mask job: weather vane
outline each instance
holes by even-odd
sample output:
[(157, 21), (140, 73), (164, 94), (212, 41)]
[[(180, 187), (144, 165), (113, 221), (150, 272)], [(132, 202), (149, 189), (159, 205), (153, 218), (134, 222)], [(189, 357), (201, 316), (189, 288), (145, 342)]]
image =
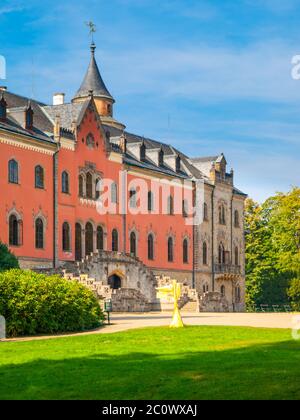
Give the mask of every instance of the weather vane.
[(92, 39), (92, 44), (94, 41), (94, 34), (96, 31), (96, 25), (91, 21), (87, 22), (86, 21), (86, 26), (88, 26), (90, 30), (89, 32), (89, 36), (90, 35)]

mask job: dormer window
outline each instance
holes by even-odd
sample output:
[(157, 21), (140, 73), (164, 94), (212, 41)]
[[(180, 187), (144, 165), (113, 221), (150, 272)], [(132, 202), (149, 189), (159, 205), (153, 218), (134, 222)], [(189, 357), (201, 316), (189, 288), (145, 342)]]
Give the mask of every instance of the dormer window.
[(86, 138), (86, 146), (87, 144), (88, 148), (93, 149), (95, 146), (95, 141), (94, 137), (92, 133), (89, 133)]
[(6, 102), (3, 95), (2, 96), (0, 100), (0, 120), (6, 120), (7, 103)]
[(181, 168), (181, 159), (179, 155), (176, 157), (176, 172), (180, 172)]
[(159, 166), (164, 166), (164, 153), (162, 149), (160, 149), (159, 154), (159, 158), (158, 160)]
[(143, 161), (146, 159), (146, 147), (144, 143), (143, 143), (140, 148), (140, 160)]
[(31, 105), (32, 104), (29, 104), (25, 111), (25, 128), (28, 130), (32, 130), (33, 126), (33, 111)]

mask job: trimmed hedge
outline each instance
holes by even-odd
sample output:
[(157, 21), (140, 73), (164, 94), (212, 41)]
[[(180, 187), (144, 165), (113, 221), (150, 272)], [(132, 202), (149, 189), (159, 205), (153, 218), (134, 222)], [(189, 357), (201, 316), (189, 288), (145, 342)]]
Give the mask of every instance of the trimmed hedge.
[(10, 251), (6, 245), (2, 243), (0, 243), (0, 272), (15, 268), (19, 268), (19, 264), (17, 259), (15, 255), (12, 253)]
[(0, 314), (4, 316), (6, 320), (6, 335), (12, 337), (21, 335), (52, 334), (62, 332), (69, 332), (82, 331), (99, 327), (102, 323), (104, 319), (104, 315), (94, 294), (86, 287), (74, 281), (69, 281), (57, 276), (47, 276), (33, 272), (15, 269), (0, 273)]

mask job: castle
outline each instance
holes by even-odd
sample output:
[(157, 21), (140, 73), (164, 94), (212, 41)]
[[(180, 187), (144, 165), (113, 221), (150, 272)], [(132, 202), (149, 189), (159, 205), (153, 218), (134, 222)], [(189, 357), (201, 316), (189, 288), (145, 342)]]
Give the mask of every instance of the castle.
[(208, 157), (189, 157), (170, 145), (127, 132), (125, 125), (114, 118), (114, 99), (103, 81), (95, 57), (96, 46), (92, 42), (90, 63), (82, 84), (70, 103), (65, 103), (63, 93), (53, 95), (53, 104), (49, 105), (12, 93), (5, 87), (0, 87), (0, 176), (2, 203), (0, 209), (0, 241), (8, 244), (23, 268), (56, 270), (61, 267), (70, 270), (86, 269), (99, 282), (111, 290), (135, 291), (150, 309), (155, 289), (155, 278), (166, 276), (177, 279), (186, 287), (192, 288), (202, 299), (220, 301), (226, 310), (239, 311), (244, 310), (245, 278), (243, 213), (246, 195), (234, 186), (234, 172), (226, 170), (227, 163), (224, 154)]

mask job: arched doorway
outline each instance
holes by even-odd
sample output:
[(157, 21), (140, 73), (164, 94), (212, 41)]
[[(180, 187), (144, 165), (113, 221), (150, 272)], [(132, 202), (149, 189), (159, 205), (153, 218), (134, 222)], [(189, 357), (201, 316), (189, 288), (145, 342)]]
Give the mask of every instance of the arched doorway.
[(75, 257), (76, 261), (81, 261), (82, 257), (82, 229), (80, 224), (78, 223), (76, 223), (75, 228)]
[(121, 278), (116, 274), (112, 274), (108, 279), (108, 284), (112, 289), (116, 290), (121, 288), (122, 284)]
[(86, 255), (90, 255), (94, 251), (93, 244), (93, 227), (91, 223), (89, 221), (86, 225), (85, 232), (85, 247)]

